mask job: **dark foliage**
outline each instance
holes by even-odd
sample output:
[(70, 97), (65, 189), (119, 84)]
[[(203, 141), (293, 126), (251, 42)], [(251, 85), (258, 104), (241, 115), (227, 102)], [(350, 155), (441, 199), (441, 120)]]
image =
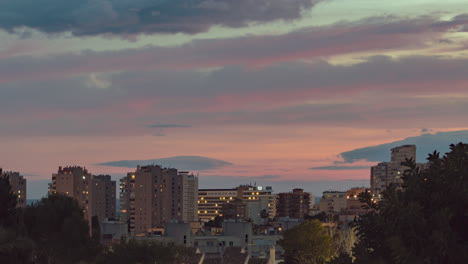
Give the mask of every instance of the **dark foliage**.
[(127, 241), (122, 240), (120, 244), (114, 246), (111, 250), (107, 250), (103, 255), (98, 258), (97, 264), (169, 264), (188, 263), (187, 261), (194, 256), (194, 252), (185, 247), (173, 245), (164, 245), (156, 242), (131, 240)]
[(412, 159), (403, 164), (409, 168), (404, 173), (404, 191), (399, 191), (394, 188), (390, 188), (384, 193), (382, 202), (375, 204), (368, 194), (363, 194), (362, 198), (372, 210), (367, 214), (359, 218), (355, 224), (359, 239), (353, 251), (357, 263), (422, 264), (429, 263), (468, 263), (468, 192), (468, 145), (460, 143), (450, 146), (451, 151), (441, 158), (439, 153), (435, 152), (428, 157), (428, 167), (424, 169), (419, 168)]

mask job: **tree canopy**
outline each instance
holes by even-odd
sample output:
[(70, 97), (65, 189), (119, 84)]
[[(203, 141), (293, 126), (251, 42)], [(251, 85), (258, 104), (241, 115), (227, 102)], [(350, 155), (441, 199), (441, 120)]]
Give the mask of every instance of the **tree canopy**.
[(468, 192), (468, 145), (460, 143), (450, 146), (451, 151), (442, 157), (436, 152), (429, 155), (426, 168), (417, 166), (414, 160), (408, 160), (403, 164), (409, 168), (404, 173), (403, 182), (404, 190), (397, 190), (392, 186), (384, 192), (382, 202), (374, 203), (368, 194), (362, 194), (361, 198), (372, 208), (371, 212), (360, 217), (355, 224), (358, 237), (358, 242), (353, 250), (353, 254), (356, 259), (354, 263), (392, 263), (400, 264), (409, 263), (413, 264), (438, 263), (468, 263)]
[(328, 234), (320, 221), (316, 220), (307, 220), (301, 224), (284, 232), (283, 239), (279, 241), (279, 243), (285, 251), (284, 257), (285, 263), (292, 264), (320, 264), (325, 263), (333, 256), (334, 252), (333, 240)]

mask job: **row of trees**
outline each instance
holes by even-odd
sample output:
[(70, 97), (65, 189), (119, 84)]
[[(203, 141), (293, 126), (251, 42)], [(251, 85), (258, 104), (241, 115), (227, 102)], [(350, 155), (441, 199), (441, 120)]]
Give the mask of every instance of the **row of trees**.
[(185, 248), (172, 245), (163, 245), (158, 243), (142, 242), (132, 240), (128, 241), (123, 240), (120, 244), (111, 249), (102, 247), (99, 242), (99, 226), (95, 220), (93, 226), (93, 237), (89, 236), (88, 224), (84, 217), (83, 212), (76, 200), (62, 195), (51, 195), (24, 209), (16, 208), (16, 197), (11, 191), (11, 187), (8, 179), (0, 177), (0, 263), (10, 264), (65, 264), (86, 263), (105, 264), (109, 263), (116, 264), (152, 264), (181, 263), (193, 256), (193, 252)]
[(384, 192), (382, 202), (375, 203), (369, 193), (363, 193), (360, 198), (369, 212), (355, 220), (352, 226), (356, 236), (356, 241), (351, 251), (342, 245), (343, 235), (340, 231), (333, 234), (324, 229), (318, 220), (309, 220), (297, 227), (286, 232), (283, 239), (280, 243), (285, 250), (285, 263), (292, 264), (415, 264), (430, 264), (434, 263), (455, 264), (468, 264), (468, 144), (450, 145), (451, 151), (442, 157), (436, 151), (428, 156), (428, 167), (422, 170), (417, 166), (414, 160), (408, 160), (403, 164), (408, 167), (403, 176), (403, 190), (398, 190), (392, 186)]

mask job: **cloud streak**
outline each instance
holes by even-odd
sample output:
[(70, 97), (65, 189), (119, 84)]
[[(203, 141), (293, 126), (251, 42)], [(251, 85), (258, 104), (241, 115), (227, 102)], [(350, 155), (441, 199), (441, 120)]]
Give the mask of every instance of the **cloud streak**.
[(174, 124), (155, 124), (151, 125), (147, 125), (146, 127), (149, 128), (187, 128), (191, 127), (190, 125)]
[(196, 40), (185, 45), (170, 47), (148, 47), (137, 49), (97, 52), (87, 51), (77, 54), (65, 54), (41, 57), (19, 56), (4, 59), (0, 61), (0, 83), (12, 82), (20, 80), (38, 80), (64, 78), (87, 74), (108, 73), (128, 71), (175, 70), (220, 67), (232, 65), (241, 65), (250, 67), (267, 66), (284, 62), (300, 61), (307, 59), (315, 59), (352, 53), (385, 51), (400, 49), (413, 49), (425, 47), (427, 41), (438, 39), (442, 35), (464, 24), (465, 20), (455, 20), (442, 26), (440, 21), (434, 18), (426, 17), (405, 20), (389, 17), (367, 19), (352, 23), (339, 23), (334, 25), (321, 27), (312, 27), (277, 36), (267, 35), (233, 38)]
[(371, 168), (368, 166), (322, 166), (320, 167), (313, 167), (308, 169), (313, 170), (338, 170), (336, 171), (343, 170), (362, 170)]
[(198, 171), (203, 170), (207, 170), (218, 169), (222, 167), (232, 165), (232, 163), (220, 160), (205, 157), (195, 156), (177, 156), (175, 157), (166, 158), (143, 160), (126, 160), (106, 162), (97, 164), (95, 165), (103, 166), (116, 167), (135, 168), (139, 165), (151, 165), (151, 164), (174, 168), (181, 170)]
[(82, 36), (103, 35), (107, 34), (124, 36), (139, 34), (168, 33), (186, 33), (193, 34), (206, 31), (213, 25), (217, 25), (229, 27), (242, 27), (252, 22), (263, 23), (279, 20), (291, 20), (299, 18), (303, 10), (312, 8), (319, 0), (292, 0), (288, 1), (278, 0), (238, 0), (234, 1), (224, 0), (89, 0), (69, 2), (58, 0), (49, 0), (39, 1), (24, 0), (20, 1), (4, 1), (0, 13), (0, 28), (13, 33), (18, 28), (25, 27), (34, 29), (51, 34), (70, 32), (76, 36)]

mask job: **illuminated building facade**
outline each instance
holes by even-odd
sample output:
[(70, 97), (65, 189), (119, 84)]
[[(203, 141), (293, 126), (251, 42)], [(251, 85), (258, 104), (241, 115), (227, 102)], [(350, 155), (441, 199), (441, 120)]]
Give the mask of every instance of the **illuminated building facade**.
[(132, 235), (144, 236), (151, 235), (163, 228), (165, 223), (169, 223), (171, 220), (188, 221), (197, 221), (198, 217), (197, 212), (197, 200), (198, 178), (187, 172), (180, 172), (176, 169), (170, 168), (166, 168), (156, 165), (138, 166), (135, 172), (128, 173), (126, 177), (121, 180), (120, 185), (121, 194), (120, 197), (121, 215), (123, 220), (129, 222), (129, 230)]

